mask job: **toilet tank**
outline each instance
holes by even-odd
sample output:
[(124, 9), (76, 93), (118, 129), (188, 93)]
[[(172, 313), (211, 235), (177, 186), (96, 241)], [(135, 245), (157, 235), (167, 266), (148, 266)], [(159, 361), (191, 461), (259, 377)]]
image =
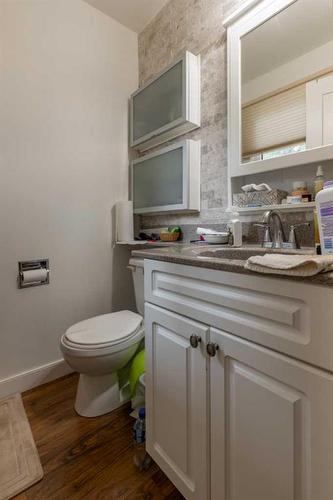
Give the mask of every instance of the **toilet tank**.
[(129, 266), (131, 270), (133, 279), (135, 298), (137, 310), (143, 317), (144, 313), (144, 260), (137, 258), (131, 258), (129, 261)]

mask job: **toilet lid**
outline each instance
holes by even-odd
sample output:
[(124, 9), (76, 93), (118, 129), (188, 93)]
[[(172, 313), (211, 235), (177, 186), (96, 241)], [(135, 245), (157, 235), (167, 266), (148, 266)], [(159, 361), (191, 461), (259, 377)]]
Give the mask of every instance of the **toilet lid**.
[(126, 310), (122, 311), (96, 316), (80, 322), (70, 327), (66, 332), (65, 336), (71, 344), (75, 344), (83, 346), (93, 346), (115, 344), (126, 341), (138, 331), (142, 325), (143, 318), (138, 314)]

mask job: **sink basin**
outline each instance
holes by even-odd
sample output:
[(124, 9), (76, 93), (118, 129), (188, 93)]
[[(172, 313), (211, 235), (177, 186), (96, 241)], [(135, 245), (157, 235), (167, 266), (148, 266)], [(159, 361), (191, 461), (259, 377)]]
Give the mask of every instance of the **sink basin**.
[(257, 255), (263, 255), (267, 253), (275, 253), (292, 254), (307, 255), (314, 254), (314, 249), (300, 249), (296, 250), (290, 249), (275, 249), (258, 247), (246, 248), (248, 247), (232, 248), (218, 248), (210, 250), (206, 249), (196, 256), (199, 258), (223, 259), (242, 260), (247, 260), (249, 257)]
[(265, 253), (261, 248), (256, 250), (252, 249), (232, 248), (227, 248), (225, 249), (218, 249), (206, 250), (200, 253), (199, 257), (219, 259), (246, 260), (250, 257), (254, 255), (260, 255)]

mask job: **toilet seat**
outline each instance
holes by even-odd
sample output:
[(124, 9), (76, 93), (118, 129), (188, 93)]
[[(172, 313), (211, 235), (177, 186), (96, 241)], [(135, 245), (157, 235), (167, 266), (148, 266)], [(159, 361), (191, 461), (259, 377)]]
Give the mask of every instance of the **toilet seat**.
[(62, 337), (62, 342), (66, 347), (81, 351), (111, 350), (109, 348), (113, 350), (122, 349), (143, 333), (143, 319), (140, 315), (127, 310), (96, 316), (80, 322), (70, 327)]

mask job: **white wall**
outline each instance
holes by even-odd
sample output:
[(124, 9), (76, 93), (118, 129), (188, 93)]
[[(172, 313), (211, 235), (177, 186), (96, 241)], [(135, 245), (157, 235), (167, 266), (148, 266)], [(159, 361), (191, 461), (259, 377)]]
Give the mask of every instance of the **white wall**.
[[(128, 193), (127, 98), (137, 86), (137, 35), (81, 0), (0, 0), (0, 306), (0, 395), (12, 390), (18, 390), (56, 375), (63, 369), (56, 362), (61, 359), (59, 336), (73, 323), (93, 315), (133, 305), (131, 282), (124, 265), (127, 255), (113, 252), (111, 242), (111, 208), (117, 200), (126, 198)], [(48, 256), (51, 268), (50, 285), (21, 290), (16, 289), (17, 261)], [(49, 368), (24, 379), (16, 375), (51, 363)]]

